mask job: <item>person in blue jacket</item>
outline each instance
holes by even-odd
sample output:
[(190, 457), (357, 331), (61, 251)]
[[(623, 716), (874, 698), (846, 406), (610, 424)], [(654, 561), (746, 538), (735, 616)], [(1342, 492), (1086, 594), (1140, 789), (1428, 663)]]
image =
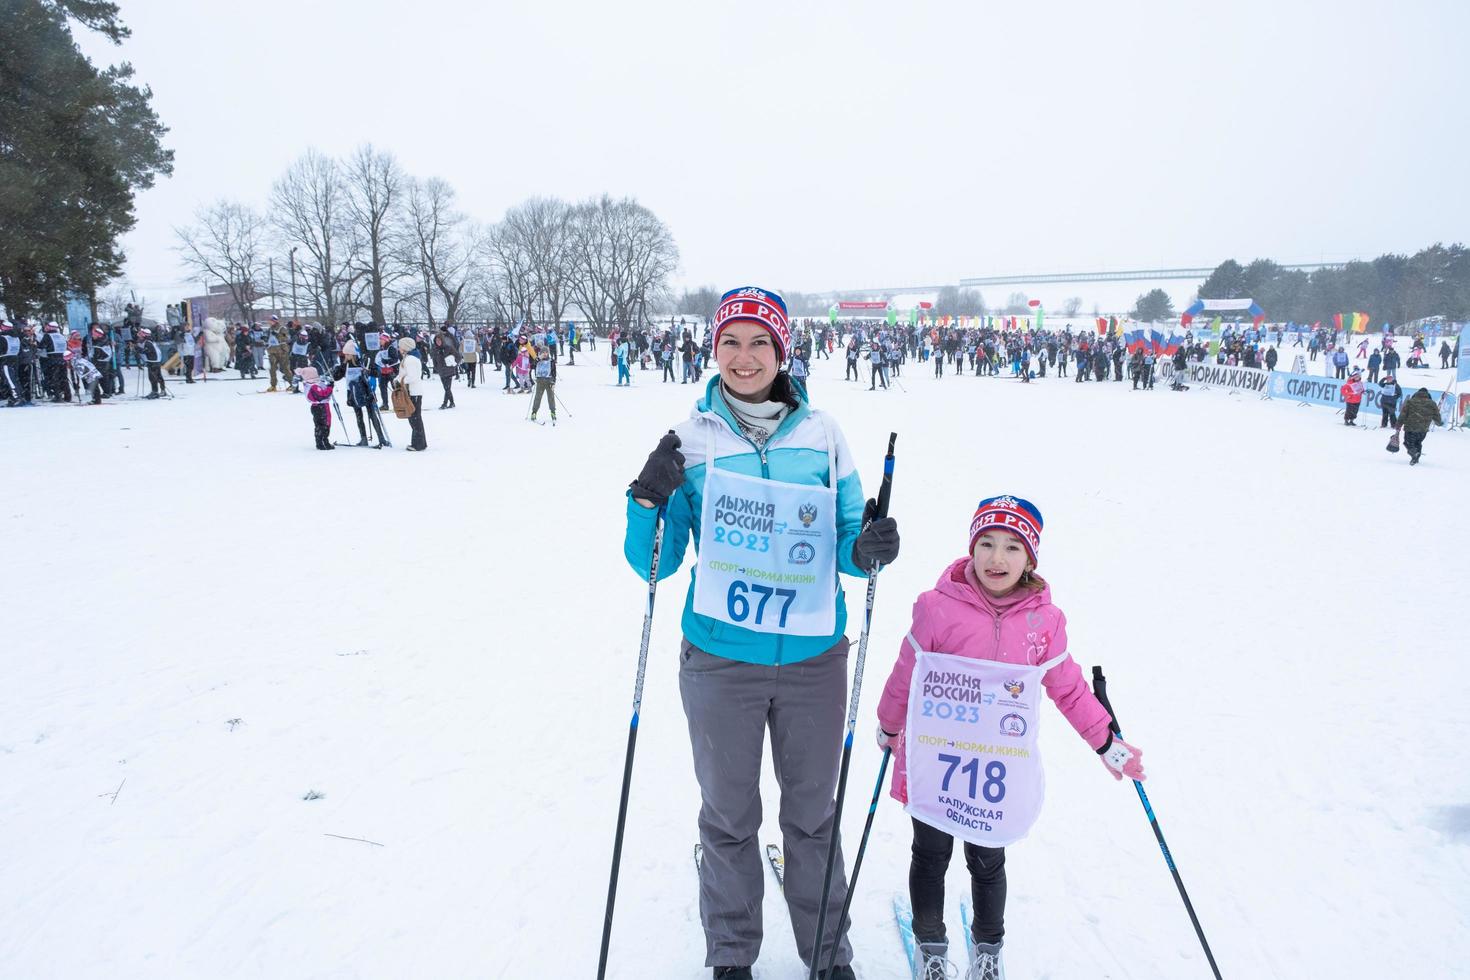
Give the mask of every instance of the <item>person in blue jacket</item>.
[[(702, 801), (698, 823), (703, 856), (700, 872), (700, 913), (715, 978), (749, 979), (762, 942), (763, 858), (757, 837), (761, 822), (760, 769), (768, 729), (778, 785), (785, 864), (784, 893), (799, 954), (808, 964), (838, 948), (831, 980), (854, 977), (845, 923), (829, 913), (822, 938), (815, 937), (820, 892), (835, 811), (834, 796), (846, 706), (847, 613), (839, 572), (864, 579), (875, 566), (889, 564), (898, 556), (898, 530), (893, 518), (875, 519), (876, 503), (865, 500), (852, 455), (835, 420), (809, 406), (803, 385), (779, 369), (792, 345), (786, 305), (778, 295), (751, 286), (724, 293), (713, 322), (713, 350), (718, 369), (689, 418), (665, 435), (628, 491), (625, 557), (639, 575), (649, 576), (656, 522), (665, 521), (658, 577), (674, 575), (694, 541), (695, 559), (682, 617), (680, 687)], [(829, 909), (841, 909), (847, 880), (839, 854), (829, 895)]]

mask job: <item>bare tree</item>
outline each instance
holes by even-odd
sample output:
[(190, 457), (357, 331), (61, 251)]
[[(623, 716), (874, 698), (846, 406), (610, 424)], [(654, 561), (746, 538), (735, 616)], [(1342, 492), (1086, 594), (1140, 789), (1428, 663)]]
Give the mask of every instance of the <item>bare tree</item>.
[(499, 240), (509, 243), (524, 260), (530, 274), (530, 283), (541, 319), (552, 324), (560, 324), (563, 312), (571, 302), (571, 291), (575, 268), (573, 260), (572, 207), (567, 202), (553, 198), (533, 198), (508, 211), (495, 236)]
[(196, 212), (196, 225), (174, 230), (180, 242), (178, 248), (183, 264), (204, 280), (216, 279), (228, 287), (235, 308), (243, 322), (250, 322), (257, 293), (258, 278), (264, 267), (267, 225), (265, 218), (252, 209), (240, 203), (222, 199)]
[(432, 328), (436, 303), (442, 308), (445, 322), (453, 322), (458, 319), (472, 274), (473, 235), (463, 215), (454, 208), (455, 192), (447, 182), (436, 177), (422, 181), (411, 178), (408, 183), (407, 210), (411, 253), (422, 283), (426, 318)]
[(538, 295), (536, 286), (535, 263), (529, 238), (510, 222), (502, 221), (485, 236), (482, 245), (489, 267), (482, 299), (495, 310), (495, 319), (511, 322), (529, 320), (534, 316)]
[(1077, 316), (1082, 306), (1083, 302), (1081, 297), (1074, 296), (1066, 300), (1063, 305), (1062, 310), (1063, 316), (1070, 318)]
[(616, 201), (605, 195), (575, 206), (572, 219), (572, 250), (576, 273), (572, 281), (572, 297), (585, 314), (601, 329), (633, 323), (650, 301), (658, 302), (666, 296), (669, 279), (678, 266), (678, 250), (668, 229), (653, 213), (630, 197)]
[(357, 149), (344, 165), (346, 187), (345, 206), (349, 229), (354, 241), (355, 268), (365, 291), (365, 302), (374, 323), (385, 323), (385, 301), (394, 282), (408, 273), (395, 259), (402, 251), (398, 241), (404, 231), (400, 226), (404, 175), (395, 158), (389, 153), (377, 151), (371, 144), (364, 144)]
[(1012, 292), (1002, 312), (1007, 315), (1023, 316), (1030, 313), (1028, 294), (1022, 292)]
[[(133, 302), (134, 290), (128, 281), (115, 281), (97, 296), (98, 317), (102, 322), (115, 323), (121, 322), (127, 314), (127, 306)], [(144, 301), (139, 299), (138, 304), (141, 310)]]
[(284, 240), (306, 252), (297, 265), (318, 315), (332, 325), (349, 304), (355, 277), (347, 228), (346, 191), (341, 168), (330, 158), (311, 148), (289, 167), (285, 174), (274, 183), (271, 195), (272, 220)]

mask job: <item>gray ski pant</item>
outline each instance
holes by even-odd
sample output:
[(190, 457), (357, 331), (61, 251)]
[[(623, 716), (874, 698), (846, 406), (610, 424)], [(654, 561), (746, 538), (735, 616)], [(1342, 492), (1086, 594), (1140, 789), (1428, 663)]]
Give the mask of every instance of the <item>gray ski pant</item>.
[[(784, 894), (800, 958), (810, 965), (822, 882), (835, 809), (834, 798), (845, 715), (848, 642), (845, 637), (820, 656), (783, 666), (765, 666), (716, 657), (682, 641), (680, 663), (680, 686), (702, 800), (698, 823), (703, 859), (700, 880), (700, 912), (707, 943), (706, 966), (747, 966), (755, 963), (761, 947), (765, 857), (758, 836), (762, 818), (760, 774), (766, 731), (770, 730), (774, 770), (781, 792), (779, 815), (785, 863)], [(853, 958), (846, 931), (837, 920), (848, 888), (839, 844), (820, 954), (823, 968), (834, 942), (841, 942), (835, 962), (846, 965)]]

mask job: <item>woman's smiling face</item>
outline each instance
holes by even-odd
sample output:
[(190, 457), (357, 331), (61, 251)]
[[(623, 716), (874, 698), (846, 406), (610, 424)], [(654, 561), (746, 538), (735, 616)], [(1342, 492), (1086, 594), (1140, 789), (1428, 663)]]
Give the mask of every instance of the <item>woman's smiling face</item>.
[(748, 321), (735, 321), (721, 328), (715, 356), (724, 385), (735, 395), (744, 401), (757, 402), (766, 401), (779, 369), (779, 360), (776, 346), (768, 330), (760, 324)]

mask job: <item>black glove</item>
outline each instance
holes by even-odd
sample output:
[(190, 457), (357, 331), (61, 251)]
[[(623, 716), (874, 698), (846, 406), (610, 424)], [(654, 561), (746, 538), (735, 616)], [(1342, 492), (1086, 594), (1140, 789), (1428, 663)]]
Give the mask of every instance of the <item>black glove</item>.
[(862, 571), (871, 572), (877, 564), (887, 566), (895, 560), (899, 552), (900, 540), (895, 519), (889, 517), (877, 518), (877, 502), (870, 498), (866, 503), (863, 519), (864, 528), (854, 542), (852, 552), (853, 561)]
[(660, 441), (645, 463), (637, 479), (629, 485), (633, 498), (639, 498), (661, 506), (683, 484), (685, 457), (678, 450), (682, 440), (671, 429)]

